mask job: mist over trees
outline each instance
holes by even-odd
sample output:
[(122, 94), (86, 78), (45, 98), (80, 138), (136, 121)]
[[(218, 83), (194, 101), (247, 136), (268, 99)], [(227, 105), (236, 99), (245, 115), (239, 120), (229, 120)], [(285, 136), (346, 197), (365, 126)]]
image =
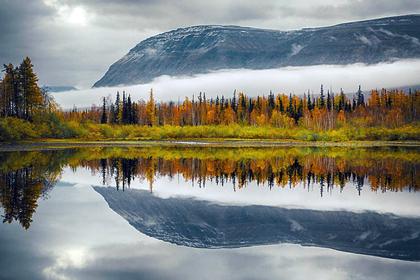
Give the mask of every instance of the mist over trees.
[(148, 100), (133, 100), (130, 94), (125, 92), (117, 93), (115, 99), (103, 98), (101, 107), (95, 106), (85, 109), (74, 108), (68, 111), (60, 109), (49, 95), (38, 86), (38, 79), (33, 69), (31, 61), (27, 56), (17, 68), (10, 64), (4, 66), (4, 75), (0, 82), (0, 141), (12, 141), (35, 138), (132, 139), (205, 138), (229, 138), (279, 139), (343, 141), (350, 140), (416, 140), (420, 138), (418, 126), (420, 103), (420, 91), (383, 90), (372, 90), (366, 98), (360, 86), (354, 95), (327, 90), (321, 85), (318, 94), (307, 92), (302, 96), (270, 92), (266, 95), (251, 97), (242, 92), (235, 92), (229, 97), (222, 95), (207, 99), (205, 92), (183, 100), (163, 102), (155, 101), (153, 90), (150, 91)]

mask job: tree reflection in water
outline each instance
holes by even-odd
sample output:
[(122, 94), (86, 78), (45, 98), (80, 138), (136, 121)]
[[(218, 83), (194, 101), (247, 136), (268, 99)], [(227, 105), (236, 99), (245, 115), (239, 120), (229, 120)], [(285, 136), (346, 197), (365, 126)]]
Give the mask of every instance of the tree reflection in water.
[(164, 176), (171, 178), (180, 175), (186, 180), (190, 181), (192, 185), (197, 185), (201, 188), (205, 186), (207, 181), (223, 186), (229, 182), (234, 188), (243, 188), (253, 181), (258, 185), (265, 185), (271, 189), (275, 187), (287, 187), (292, 188), (302, 184), (304, 188), (309, 188), (319, 184), (320, 195), (334, 187), (338, 187), (342, 190), (349, 181), (357, 188), (359, 196), (364, 186), (369, 185), (372, 191), (414, 191), (419, 189), (420, 179), (416, 176), (419, 165), (417, 161), (389, 157), (383, 158), (370, 157), (358, 160), (330, 157), (323, 155), (294, 156), (292, 154), (284, 157), (273, 157), (262, 159), (254, 159), (182, 158), (143, 157), (137, 158), (113, 158), (84, 162), (84, 165), (97, 172), (102, 172), (102, 184), (111, 184), (111, 180), (115, 181), (117, 189), (125, 189), (136, 178), (142, 180), (146, 179), (152, 189), (155, 177)]
[(50, 189), (56, 184), (64, 167), (70, 167), (76, 172), (78, 168), (87, 168), (95, 175), (100, 175), (102, 184), (108, 185), (115, 181), (116, 190), (126, 190), (135, 179), (147, 181), (152, 191), (155, 179), (160, 176), (172, 178), (178, 175), (203, 189), (209, 181), (221, 186), (230, 183), (235, 190), (247, 187), (252, 182), (272, 189), (278, 187), (294, 188), (301, 185), (309, 190), (319, 188), (320, 196), (336, 187), (343, 189), (349, 182), (356, 187), (360, 195), (365, 185), (369, 186), (372, 191), (418, 191), (420, 183), (420, 178), (417, 174), (420, 162), (420, 152), (415, 148), (320, 148), (296, 147), (242, 148), (171, 147), (121, 148), (92, 147), (42, 151), (8, 152), (0, 153), (0, 205), (4, 210), (3, 221), (9, 223), (16, 219), (24, 228), (29, 228), (39, 197), (45, 197)]
[(32, 222), (32, 217), (38, 205), (37, 201), (41, 197), (46, 197), (48, 193), (53, 187), (59, 179), (64, 162), (67, 157), (72, 152), (68, 151), (51, 151), (47, 152), (22, 152), (0, 153), (0, 206), (4, 209), (3, 222), (10, 223), (14, 220), (18, 221), (27, 230)]

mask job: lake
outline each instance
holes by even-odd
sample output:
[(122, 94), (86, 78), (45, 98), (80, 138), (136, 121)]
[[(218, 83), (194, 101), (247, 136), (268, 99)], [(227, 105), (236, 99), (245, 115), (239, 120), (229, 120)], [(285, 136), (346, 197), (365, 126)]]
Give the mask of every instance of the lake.
[(11, 149), (0, 152), (0, 211), (3, 221), (0, 225), (0, 279), (309, 279), (420, 279), (420, 150), (416, 147), (300, 147), (296, 146), (258, 147), (220, 147), (190, 144), (175, 146), (145, 146), (109, 147), (105, 146)]

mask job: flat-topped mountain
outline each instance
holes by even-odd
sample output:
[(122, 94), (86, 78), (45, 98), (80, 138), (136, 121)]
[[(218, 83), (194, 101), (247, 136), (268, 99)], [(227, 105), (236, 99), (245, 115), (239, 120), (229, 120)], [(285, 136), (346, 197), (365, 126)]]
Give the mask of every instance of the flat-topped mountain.
[(95, 87), (136, 84), (148, 82), (157, 77), (164, 75), (174, 76), (199, 74), (222, 69), (268, 69), (286, 66), (297, 66), (327, 64), (341, 64), (364, 63), (370, 64), (409, 58), (420, 58), (420, 14), (394, 17), (347, 23), (327, 27), (315, 28), (308, 28), (292, 31), (282, 31), (235, 26), (210, 25), (181, 28), (151, 37), (141, 42), (132, 49), (123, 57), (112, 65), (102, 78), (93, 85)]

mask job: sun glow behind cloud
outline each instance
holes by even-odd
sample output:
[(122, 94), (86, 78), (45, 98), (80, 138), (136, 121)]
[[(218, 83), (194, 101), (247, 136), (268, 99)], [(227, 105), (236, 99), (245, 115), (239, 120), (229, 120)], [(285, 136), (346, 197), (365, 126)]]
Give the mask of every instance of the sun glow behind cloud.
[(66, 276), (63, 271), (70, 268), (81, 268), (85, 266), (89, 259), (89, 255), (86, 248), (70, 248), (66, 249), (62, 248), (55, 258), (55, 263), (43, 269), (43, 274), (49, 279), (69, 280), (74, 278)]
[(73, 7), (67, 15), (67, 21), (70, 23), (78, 25), (86, 25), (88, 21), (88, 19), (86, 11), (81, 7), (75, 7), (74, 9)]
[(83, 6), (75, 6), (73, 7), (66, 4), (62, 4), (57, 0), (44, 0), (45, 5), (54, 8), (56, 11), (56, 20), (60, 22), (72, 25), (79, 26), (86, 26), (94, 15), (89, 14)]

